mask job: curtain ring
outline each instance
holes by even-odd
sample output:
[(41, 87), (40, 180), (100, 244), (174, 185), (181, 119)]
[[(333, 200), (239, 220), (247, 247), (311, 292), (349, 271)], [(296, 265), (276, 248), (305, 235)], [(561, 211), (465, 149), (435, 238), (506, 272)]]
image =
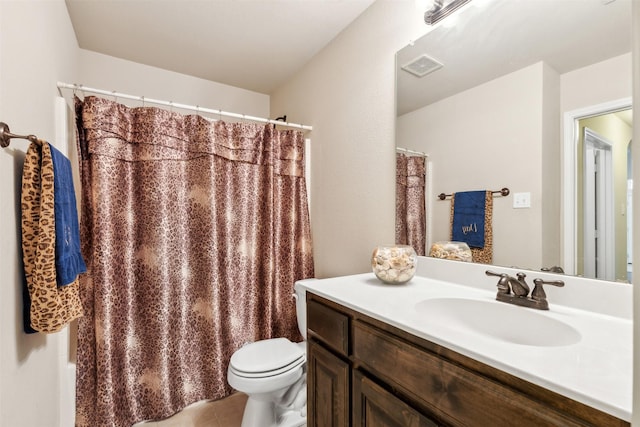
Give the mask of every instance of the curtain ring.
[(169, 101), (170, 111), (171, 112), (173, 112), (173, 101)]
[(112, 92), (113, 99), (114, 97), (114, 102), (116, 102), (116, 104), (118, 100), (116, 95), (116, 91), (114, 89)]
[(145, 107), (145, 97), (143, 96), (140, 97), (142, 102), (142, 107)]

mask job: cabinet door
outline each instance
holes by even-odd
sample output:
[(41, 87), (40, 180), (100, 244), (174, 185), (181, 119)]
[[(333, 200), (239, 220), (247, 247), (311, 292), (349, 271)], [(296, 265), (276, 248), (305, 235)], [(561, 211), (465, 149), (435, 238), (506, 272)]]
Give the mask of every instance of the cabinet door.
[(349, 364), (334, 355), (314, 341), (308, 341), (308, 403), (308, 409), (307, 422), (309, 427), (345, 427), (349, 425), (349, 389), (350, 385), (349, 376)]
[(366, 377), (359, 371), (355, 370), (353, 381), (353, 427), (434, 427), (438, 425), (424, 416), (402, 401)]

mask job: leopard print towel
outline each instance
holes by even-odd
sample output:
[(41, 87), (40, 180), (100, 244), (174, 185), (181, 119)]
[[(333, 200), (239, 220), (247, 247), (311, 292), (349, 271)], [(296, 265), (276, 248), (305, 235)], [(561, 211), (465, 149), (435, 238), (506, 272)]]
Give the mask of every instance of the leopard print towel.
[(30, 302), (29, 314), (31, 327), (36, 331), (51, 333), (60, 331), (65, 325), (83, 314), (79, 295), (78, 280), (64, 287), (58, 287), (56, 281), (55, 250), (54, 180), (54, 173), (50, 147), (46, 141), (32, 143), (27, 151), (23, 169), (21, 202), (22, 212), (22, 246), (26, 285)]

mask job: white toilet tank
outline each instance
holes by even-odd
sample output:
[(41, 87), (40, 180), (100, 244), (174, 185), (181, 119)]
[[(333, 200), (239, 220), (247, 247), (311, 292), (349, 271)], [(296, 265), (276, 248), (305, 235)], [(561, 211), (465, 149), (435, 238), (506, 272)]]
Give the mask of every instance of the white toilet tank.
[[(307, 338), (306, 317), (306, 290), (298, 286), (295, 287), (295, 292), (293, 295), (296, 301), (296, 310), (298, 327), (301, 334), (305, 342)], [(305, 282), (310, 281), (314, 281), (318, 279), (313, 278), (296, 281), (296, 284)]]

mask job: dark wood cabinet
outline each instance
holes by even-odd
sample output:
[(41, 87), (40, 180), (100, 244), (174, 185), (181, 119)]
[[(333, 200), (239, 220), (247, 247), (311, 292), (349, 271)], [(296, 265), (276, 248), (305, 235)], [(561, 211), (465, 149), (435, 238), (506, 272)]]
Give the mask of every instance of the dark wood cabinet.
[(307, 358), (308, 367), (307, 376), (308, 383), (307, 422), (308, 427), (343, 427), (350, 426), (350, 395), (351, 386), (350, 382), (351, 370), (349, 358), (349, 349), (350, 317), (345, 313), (334, 309), (311, 298), (307, 298), (308, 353)]
[(308, 405), (307, 425), (311, 427), (345, 427), (349, 425), (350, 368), (348, 363), (333, 354), (314, 341), (309, 341), (308, 348), (307, 366), (308, 384), (314, 384), (308, 388)]
[(343, 426), (391, 427), (456, 426), (502, 427), (524, 426), (583, 427), (631, 426), (627, 422), (564, 396), (531, 383), (338, 304), (307, 291), (308, 359), (308, 425), (312, 427)]
[(522, 425), (577, 427), (585, 424), (574, 420), (553, 409), (498, 383), (452, 363), (448, 363), (438, 356), (360, 321), (355, 321), (354, 326), (354, 358), (362, 362), (364, 367), (387, 384), (407, 395), (411, 395), (430, 412), (449, 425), (509, 426)]

